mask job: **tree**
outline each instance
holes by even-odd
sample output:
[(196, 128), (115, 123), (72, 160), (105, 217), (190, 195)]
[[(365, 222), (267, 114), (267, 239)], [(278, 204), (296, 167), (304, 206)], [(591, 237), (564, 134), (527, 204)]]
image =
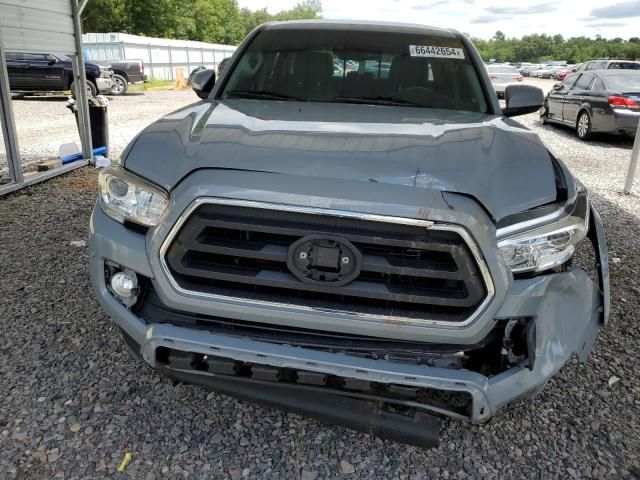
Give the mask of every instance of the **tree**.
[(321, 0), (302, 0), (291, 10), (284, 10), (272, 15), (266, 9), (254, 11), (247, 9), (240, 10), (236, 0), (91, 0), (87, 5), (83, 14), (83, 24), (85, 32), (118, 32), (157, 37), (203, 41), (213, 43), (238, 44), (246, 34), (262, 23), (274, 20), (287, 20), (320, 18), (322, 7)]
[(305, 0), (298, 2), (296, 6), (290, 10), (282, 11), (275, 15), (275, 19), (283, 21), (289, 20), (312, 19), (320, 18), (322, 11), (322, 5), (320, 0)]
[(498, 31), (494, 34), (493, 39), (493, 40), (497, 42), (506, 40), (505, 34), (502, 31)]
[(128, 30), (128, 17), (126, 11), (126, 0), (91, 0), (87, 5), (83, 13), (83, 26), (85, 32), (115, 32)]
[(243, 23), (244, 29), (244, 33), (247, 34), (249, 33), (261, 24), (266, 23), (272, 20), (273, 16), (269, 14), (266, 8), (260, 10), (252, 11), (248, 9), (243, 8), (240, 13)]
[(189, 38), (211, 43), (236, 44), (240, 42), (244, 36), (244, 31), (242, 19), (235, 0), (196, 0), (194, 5), (192, 14), (194, 21), (194, 30), (190, 33)]
[(521, 62), (539, 62), (545, 60), (565, 60), (570, 63), (578, 63), (595, 58), (605, 58), (640, 59), (640, 37), (632, 37), (628, 41), (618, 37), (608, 40), (598, 35), (595, 39), (583, 36), (566, 39), (561, 35), (550, 36), (546, 34), (538, 34), (526, 35), (519, 39), (506, 37), (502, 32), (498, 31), (490, 40), (471, 38), (481, 56), (486, 61), (493, 59), (500, 62), (504, 61)]
[(246, 8), (241, 11), (245, 28), (245, 34), (249, 33), (258, 26), (269, 21), (281, 21), (307, 19), (316, 19), (321, 18), (322, 8), (321, 0), (304, 0), (297, 3), (296, 6), (289, 10), (284, 10), (272, 15), (268, 13), (267, 9), (252, 11)]

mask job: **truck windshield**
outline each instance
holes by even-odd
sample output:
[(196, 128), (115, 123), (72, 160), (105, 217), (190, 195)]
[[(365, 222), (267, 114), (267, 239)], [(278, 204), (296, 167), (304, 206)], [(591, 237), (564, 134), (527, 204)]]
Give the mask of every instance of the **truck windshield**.
[(478, 112), (488, 112), (488, 103), (476, 71), (462, 42), (454, 36), (439, 36), (400, 32), (344, 29), (295, 29), (290, 28), (267, 28), (256, 36), (235, 66), (218, 98), (245, 98), (284, 101), (347, 103), (408, 106)]

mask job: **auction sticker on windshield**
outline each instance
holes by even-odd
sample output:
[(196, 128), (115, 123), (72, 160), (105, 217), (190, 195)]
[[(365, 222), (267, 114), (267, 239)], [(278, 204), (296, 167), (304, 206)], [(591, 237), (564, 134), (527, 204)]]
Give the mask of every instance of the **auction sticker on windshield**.
[(445, 58), (463, 59), (465, 58), (463, 49), (459, 48), (435, 46), (424, 46), (410, 45), (410, 55), (413, 57)]

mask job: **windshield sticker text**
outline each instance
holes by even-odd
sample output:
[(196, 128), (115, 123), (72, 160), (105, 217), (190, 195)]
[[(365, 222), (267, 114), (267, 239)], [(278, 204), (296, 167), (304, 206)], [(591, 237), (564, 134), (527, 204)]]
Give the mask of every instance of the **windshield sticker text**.
[(413, 57), (445, 58), (461, 59), (465, 58), (463, 49), (461, 48), (444, 47), (436, 46), (422, 46), (410, 45), (410, 55)]

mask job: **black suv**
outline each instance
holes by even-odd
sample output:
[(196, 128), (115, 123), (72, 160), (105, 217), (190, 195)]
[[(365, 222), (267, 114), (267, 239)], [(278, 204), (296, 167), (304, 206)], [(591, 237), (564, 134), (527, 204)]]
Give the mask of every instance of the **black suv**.
[[(74, 91), (72, 63), (70, 58), (62, 54), (32, 53), (7, 53), (6, 57), (11, 93), (16, 94), (52, 92)], [(113, 86), (113, 71), (109, 68), (85, 61), (85, 69), (87, 81), (87, 95), (109, 94)]]

